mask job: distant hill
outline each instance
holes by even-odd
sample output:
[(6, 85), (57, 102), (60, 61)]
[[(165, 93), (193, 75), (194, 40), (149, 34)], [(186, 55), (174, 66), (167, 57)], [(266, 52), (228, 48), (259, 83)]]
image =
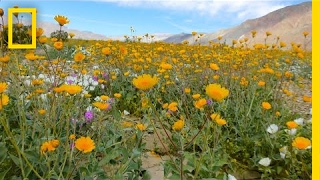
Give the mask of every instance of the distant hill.
[[(97, 40), (104, 40), (111, 39), (106, 36), (98, 34), (88, 31), (84, 31), (73, 29), (69, 29), (68, 27), (64, 26), (61, 29), (69, 33), (74, 33), (75, 35), (74, 39), (75, 37), (76, 39)], [(60, 26), (56, 23), (47, 22), (43, 22), (39, 21), (41, 22), (37, 22), (37, 27), (39, 27), (43, 28), (45, 36), (50, 37), (50, 34), (55, 31), (58, 30), (59, 30)], [(26, 21), (22, 22), (26, 25), (30, 25), (32, 23), (29, 21), (24, 20)], [(4, 23), (7, 24), (7, 17), (4, 16)]]
[[(70, 29), (66, 27), (63, 27), (63, 30), (69, 33), (74, 33), (75, 35), (74, 39), (75, 38), (78, 39), (95, 40), (106, 40), (111, 39), (106, 36), (99, 34), (94, 33), (89, 31), (83, 31), (74, 29)], [(44, 35), (51, 37), (50, 36), (51, 32), (53, 32), (59, 29), (61, 27), (57, 24), (56, 24), (48, 22), (37, 22), (37, 27), (40, 27), (44, 29)]]
[[(268, 37), (267, 42), (269, 44), (275, 43), (278, 36), (280, 37), (280, 41), (286, 42), (288, 46), (292, 42), (304, 44), (305, 42), (307, 50), (311, 50), (312, 24), (312, 9), (311, 2), (305, 2), (297, 5), (288, 6), (272, 12), (264, 16), (254, 19), (250, 19), (235, 27), (227, 29), (220, 30), (216, 32), (210, 33), (205, 33), (197, 43), (207, 44), (211, 41), (217, 41), (217, 36), (222, 36), (222, 41), (226, 41), (227, 44), (231, 44), (233, 39), (238, 40), (245, 37), (251, 38), (251, 31), (256, 29), (257, 33), (253, 43), (264, 43), (266, 35), (266, 31), (270, 31), (272, 35)], [(194, 41), (193, 37), (189, 34), (190, 35), (184, 34), (179, 34), (169, 37), (163, 41), (172, 43), (179, 43), (185, 40), (187, 40), (192, 44)], [(304, 30), (305, 31), (309, 32), (309, 38), (305, 41), (303, 34)]]
[(193, 36), (191, 34), (183, 33), (179, 33), (181, 34), (177, 34), (169, 37), (164, 40), (166, 42), (171, 43), (182, 42), (184, 40), (189, 39)]
[[(148, 37), (147, 37), (144, 35), (133, 35), (135, 39), (139, 38), (143, 38), (141, 40), (141, 42), (146, 42), (159, 41), (163, 41), (163, 40), (168, 38), (169, 37), (173, 36), (173, 34), (165, 33), (154, 33), (152, 34), (148, 34)], [(109, 37), (110, 39), (124, 41), (125, 39), (124, 35), (122, 36), (111, 36)], [(134, 38), (130, 36), (130, 39)], [(153, 36), (152, 38), (150, 37)]]

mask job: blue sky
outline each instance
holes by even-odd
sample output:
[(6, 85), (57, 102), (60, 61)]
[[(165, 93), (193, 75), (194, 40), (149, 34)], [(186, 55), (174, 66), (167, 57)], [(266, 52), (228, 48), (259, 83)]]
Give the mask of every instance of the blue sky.
[(38, 12), (36, 20), (55, 23), (54, 15), (63, 15), (68, 17), (71, 23), (66, 26), (70, 29), (75, 29), (85, 31), (89, 31), (108, 36), (117, 36), (130, 35), (130, 27), (133, 26), (136, 35), (160, 33), (169, 33), (174, 34), (183, 32), (188, 33), (192, 31), (203, 32), (213, 32), (221, 29), (228, 28), (238, 25), (248, 19), (257, 18), (277, 9), (290, 5), (298, 4), (307, 0), (293, 0), (289, 1), (273, 0), (263, 0), (259, 1), (253, 0), (234, 0), (230, 1), (216, 0), (188, 0), (146, 0), (142, 1), (134, 0), (107, 0), (65, 1), (57, 0), (53, 1), (41, 0), (26, 0), (22, 1), (8, 0), (1, 0), (0, 5), (5, 11), (10, 7), (16, 5), (27, 8), (36, 7)]

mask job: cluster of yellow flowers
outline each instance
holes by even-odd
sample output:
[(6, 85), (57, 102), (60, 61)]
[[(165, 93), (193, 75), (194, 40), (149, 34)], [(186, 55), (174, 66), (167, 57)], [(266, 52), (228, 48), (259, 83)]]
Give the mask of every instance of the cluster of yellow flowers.
[(80, 93), (82, 91), (82, 87), (80, 85), (76, 85), (70, 84), (72, 85), (66, 84), (64, 84), (58, 87), (55, 87), (53, 90), (54, 92), (59, 93), (65, 92), (69, 94), (70, 95), (74, 95)]
[(206, 90), (206, 94), (211, 98), (219, 102), (220, 102), (229, 95), (229, 90), (221, 87), (221, 85), (217, 84), (209, 84), (208, 86), (207, 84)]
[(2, 107), (8, 105), (9, 101), (9, 97), (8, 95), (4, 93), (7, 89), (8, 88), (8, 84), (4, 82), (0, 82), (0, 111), (4, 108)]
[(221, 118), (220, 115), (221, 114), (214, 113), (212, 114), (210, 115), (212, 116), (210, 116), (212, 120), (213, 121), (214, 121), (219, 125), (224, 125), (228, 122), (226, 120)]
[(48, 141), (47, 141), (42, 144), (40, 148), (41, 149), (41, 153), (44, 154), (44, 153), (54, 151), (59, 145), (60, 141), (56, 139)]

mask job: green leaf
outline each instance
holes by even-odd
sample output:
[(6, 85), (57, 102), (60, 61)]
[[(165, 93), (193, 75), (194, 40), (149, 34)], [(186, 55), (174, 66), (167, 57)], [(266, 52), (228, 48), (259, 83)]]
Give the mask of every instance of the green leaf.
[(134, 148), (132, 152), (135, 158), (136, 157), (141, 155), (141, 151), (137, 150), (139, 149)]
[(37, 163), (39, 158), (40, 158), (38, 153), (35, 151), (25, 151), (25, 154), (28, 159), (29, 160), (34, 163)]
[(121, 113), (119, 111), (115, 110), (114, 110), (112, 114), (113, 114), (114, 119), (121, 119)]
[(11, 169), (11, 167), (6, 170), (0, 173), (0, 180), (4, 180), (5, 178), (6, 173)]
[(206, 165), (205, 167), (205, 164), (201, 163), (201, 165), (200, 166), (202, 171), (209, 172), (209, 170)]
[(118, 155), (119, 153), (120, 155), (119, 151), (118, 154), (114, 154), (117, 153), (117, 150), (114, 151), (109, 153), (103, 154), (106, 156), (98, 163), (98, 167), (99, 165), (100, 167), (105, 165), (109, 163), (115, 162), (114, 158), (115, 159), (116, 159)]
[(32, 169), (30, 168), (32, 167), (27, 166), (25, 168), (24, 166), (24, 171), (26, 176), (28, 177)]
[(279, 166), (277, 166), (277, 174), (280, 174), (283, 169), (283, 167)]
[(7, 156), (7, 153), (8, 149), (6, 148), (6, 144), (1, 142), (0, 145), (0, 164), (4, 161)]
[(108, 164), (111, 158), (110, 156), (105, 156), (98, 164), (98, 166), (103, 166), (107, 164), (107, 162)]
[(13, 161), (17, 166), (20, 166), (20, 162), (19, 158), (9, 153), (9, 155)]
[(180, 175), (178, 174), (171, 174), (173, 175), (169, 177), (170, 180), (174, 180), (181, 179)]
[(147, 171), (145, 171), (142, 176), (142, 179), (145, 180), (151, 180), (151, 176), (149, 172)]
[(214, 165), (220, 167), (221, 167), (226, 164), (228, 164), (228, 160), (226, 158), (222, 157), (222, 158), (215, 162)]

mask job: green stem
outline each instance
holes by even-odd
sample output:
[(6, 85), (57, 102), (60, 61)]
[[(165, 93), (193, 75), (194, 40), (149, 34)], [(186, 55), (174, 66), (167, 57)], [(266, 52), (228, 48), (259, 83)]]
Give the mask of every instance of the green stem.
[[(153, 104), (152, 106), (151, 106), (156, 115), (157, 118), (161, 126), (161, 127), (164, 131), (167, 137), (171, 143), (172, 146), (176, 149), (177, 149), (177, 147), (174, 143), (172, 139), (170, 137), (166, 129), (161, 121), (161, 118), (160, 120), (159, 115), (154, 106)], [(155, 132), (156, 130), (156, 128), (154, 127)]]
[[(68, 158), (68, 154), (66, 154), (64, 159), (63, 161), (62, 168), (60, 170), (59, 178), (60, 180), (62, 176), (62, 180), (63, 178), (62, 173), (64, 169)], [(67, 120), (66, 123), (66, 137), (69, 137), (69, 132), (70, 120)], [(65, 146), (65, 150), (64, 152), (68, 153), (70, 148), (68, 141), (66, 141)], [(70, 101), (71, 100), (69, 100), (68, 105)], [(69, 107), (71, 106), (66, 106)], [(70, 159), (71, 161), (71, 156)], [(68, 117), (67, 119), (69, 119)], [(70, 161), (69, 162), (70, 164)], [(70, 166), (69, 167), (70, 169)]]
[(250, 104), (249, 109), (246, 115), (248, 117), (250, 112), (252, 108), (253, 103), (255, 98), (255, 96), (254, 94)]
[(180, 133), (180, 139), (181, 145), (180, 143), (181, 149), (179, 153), (180, 159), (180, 179), (183, 180), (184, 178), (184, 171), (183, 173), (184, 169), (183, 167), (184, 155), (184, 143), (182, 135)]
[(190, 146), (197, 136), (198, 136), (205, 126), (206, 122), (207, 124), (208, 118), (205, 118), (205, 120), (201, 127), (195, 136), (193, 136), (193, 138), (191, 140), (185, 147), (186, 148)]
[(25, 161), (26, 163), (31, 169), (39, 179), (43, 179), (34, 168), (27, 158), (26, 158), (25, 154), (22, 153), (17, 144), (14, 140), (14, 136), (12, 135), (10, 130), (8, 126), (7, 127), (7, 123), (2, 117), (1, 119), (1, 123), (4, 128), (6, 133), (15, 149), (16, 149), (17, 153), (22, 156), (22, 157)]
[(179, 168), (174, 162), (173, 158), (164, 144), (157, 131), (154, 123), (153, 120), (150, 120), (154, 129), (155, 132), (162, 146), (165, 150), (167, 155), (168, 155), (170, 159), (173, 163), (177, 170), (178, 169), (179, 171)]

